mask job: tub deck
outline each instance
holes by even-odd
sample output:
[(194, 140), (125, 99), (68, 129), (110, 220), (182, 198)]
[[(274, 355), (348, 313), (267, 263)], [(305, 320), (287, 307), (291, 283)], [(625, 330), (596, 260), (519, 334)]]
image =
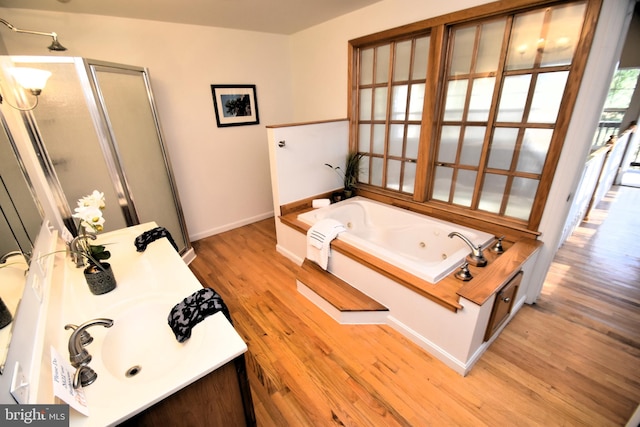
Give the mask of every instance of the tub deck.
[[(450, 310), (455, 312), (463, 308), (458, 299), (463, 297), (479, 305), (484, 304), (500, 287), (514, 276), (525, 261), (539, 249), (543, 242), (529, 238), (522, 238), (515, 242), (502, 241), (505, 251), (502, 255), (497, 255), (489, 250), (484, 252), (489, 264), (483, 267), (468, 266), (474, 278), (468, 282), (462, 282), (454, 277), (455, 271), (435, 284), (426, 281), (338, 239), (331, 241), (332, 249), (403, 285), (422, 296), (431, 300)], [(304, 234), (309, 230), (310, 226), (297, 219), (297, 215), (306, 209), (290, 212), (279, 217), (282, 223)]]

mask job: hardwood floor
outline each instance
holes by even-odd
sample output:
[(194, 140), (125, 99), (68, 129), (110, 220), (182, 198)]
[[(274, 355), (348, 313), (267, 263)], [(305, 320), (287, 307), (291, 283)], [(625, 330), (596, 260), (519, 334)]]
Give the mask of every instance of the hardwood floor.
[(640, 188), (614, 187), (600, 206), (559, 251), (550, 270), (541, 296), (535, 305), (523, 307), (466, 377), (460, 376), (389, 327), (378, 325), (340, 325), (296, 292), (295, 275), (299, 267), (275, 251), (274, 219), (266, 220), (194, 242), (197, 257), (190, 266), (202, 283), (219, 291), (230, 308), (235, 327), (248, 344), (247, 360), (258, 426), (550, 426), (624, 426), (640, 401)]

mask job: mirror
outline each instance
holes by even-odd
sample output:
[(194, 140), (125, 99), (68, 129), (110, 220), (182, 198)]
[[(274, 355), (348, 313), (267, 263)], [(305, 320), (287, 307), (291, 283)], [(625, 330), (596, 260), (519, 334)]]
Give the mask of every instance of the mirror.
[[(11, 317), (15, 317), (16, 311), (23, 293), (29, 256), (42, 223), (42, 211), (35, 201), (35, 197), (5, 120), (0, 111), (0, 188), (0, 262), (0, 313), (0, 318), (8, 311)], [(3, 370), (11, 339), (13, 322), (0, 329), (0, 375)]]

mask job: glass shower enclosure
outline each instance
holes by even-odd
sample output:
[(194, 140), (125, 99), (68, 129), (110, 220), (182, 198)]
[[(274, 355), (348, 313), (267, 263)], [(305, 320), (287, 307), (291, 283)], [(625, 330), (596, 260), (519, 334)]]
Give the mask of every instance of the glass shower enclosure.
[(104, 212), (106, 231), (153, 221), (170, 231), (182, 255), (191, 249), (173, 172), (165, 145), (150, 83), (149, 73), (146, 68), (75, 57), (54, 57), (10, 56), (13, 66), (43, 69), (52, 73), (35, 109), (21, 112), (24, 125), (33, 145), (64, 223), (72, 234), (77, 234), (76, 223), (71, 216), (79, 198), (98, 190), (105, 194), (106, 206)]

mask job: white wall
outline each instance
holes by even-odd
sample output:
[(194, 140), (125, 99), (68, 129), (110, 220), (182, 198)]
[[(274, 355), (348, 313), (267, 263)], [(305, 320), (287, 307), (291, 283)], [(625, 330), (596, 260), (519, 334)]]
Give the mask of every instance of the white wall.
[[(133, 65), (148, 67), (164, 133), (176, 178), (190, 236), (194, 240), (273, 215), (265, 124), (292, 122), (290, 55), (288, 36), (150, 21), (15, 9), (0, 8), (0, 16), (20, 28), (58, 32), (60, 42), (69, 50), (61, 53), (49, 53), (46, 48), (50, 42), (50, 38), (16, 33), (5, 28), (0, 34), (8, 53), (14, 55), (38, 55), (77, 56)], [(235, 84), (257, 84), (260, 125), (225, 128), (216, 128), (210, 84)]]
[(350, 13), (330, 21), (292, 35), (292, 54), (294, 106), (294, 115), (296, 123), (317, 120), (327, 120), (347, 117), (347, 99), (348, 85), (347, 78), (348, 60), (348, 41), (352, 39), (459, 10), (491, 2), (486, 0), (456, 0), (448, 1), (400, 0), (383, 0), (368, 7)]

